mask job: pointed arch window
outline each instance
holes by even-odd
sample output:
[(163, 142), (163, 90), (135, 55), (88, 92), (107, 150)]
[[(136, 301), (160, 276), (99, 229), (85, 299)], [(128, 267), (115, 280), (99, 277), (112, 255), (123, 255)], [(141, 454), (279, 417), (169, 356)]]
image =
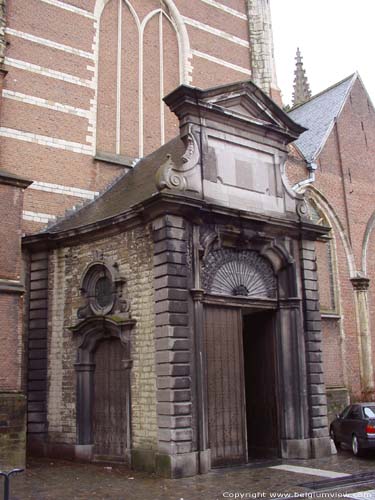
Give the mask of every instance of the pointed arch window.
[(188, 83), (188, 76), (186, 72), (190, 50), (186, 31), (172, 0), (161, 2), (153, 0), (107, 0), (101, 14), (98, 45), (98, 71), (96, 149), (100, 157), (103, 153), (128, 158), (139, 158), (159, 147), (179, 133), (177, 119), (164, 104), (162, 98), (182, 83)]
[(319, 289), (320, 306), (322, 314), (338, 314), (338, 302), (337, 297), (338, 293), (337, 272), (337, 262), (335, 242), (332, 232), (332, 227), (328, 219), (312, 198), (307, 200), (310, 219), (316, 224), (331, 227), (331, 233), (327, 236), (322, 237), (316, 244), (316, 249), (318, 273)]

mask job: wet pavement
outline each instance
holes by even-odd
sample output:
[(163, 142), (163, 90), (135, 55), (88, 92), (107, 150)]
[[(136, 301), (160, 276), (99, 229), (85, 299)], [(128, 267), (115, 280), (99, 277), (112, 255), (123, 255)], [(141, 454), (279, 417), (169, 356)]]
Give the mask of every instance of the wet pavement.
[[(340, 451), (338, 455), (322, 459), (308, 460), (290, 460), (277, 463), (309, 468), (309, 472), (315, 474), (320, 472), (313, 469), (351, 474), (374, 472), (374, 481), (367, 484), (348, 487), (331, 488), (316, 492), (301, 485), (327, 479), (319, 475), (313, 475), (305, 473), (288, 471), (272, 468), (276, 463), (264, 462), (253, 463), (248, 466), (216, 470), (204, 475), (176, 480), (162, 479), (151, 474), (134, 472), (124, 466), (97, 464), (83, 464), (66, 461), (49, 459), (30, 459), (27, 470), (23, 473), (13, 477), (11, 481), (11, 500), (105, 500), (203, 500), (281, 498), (342, 498), (344, 493), (375, 490), (375, 455), (355, 459), (349, 451)], [(364, 498), (375, 499), (375, 493), (369, 493)]]

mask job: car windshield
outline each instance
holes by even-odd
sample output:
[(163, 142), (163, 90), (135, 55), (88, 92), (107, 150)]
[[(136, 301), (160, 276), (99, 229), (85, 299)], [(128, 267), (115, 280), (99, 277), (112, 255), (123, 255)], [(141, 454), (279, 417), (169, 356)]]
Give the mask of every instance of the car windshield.
[(365, 417), (370, 418), (374, 418), (375, 420), (375, 406), (365, 406), (367, 407), (363, 407), (363, 410)]

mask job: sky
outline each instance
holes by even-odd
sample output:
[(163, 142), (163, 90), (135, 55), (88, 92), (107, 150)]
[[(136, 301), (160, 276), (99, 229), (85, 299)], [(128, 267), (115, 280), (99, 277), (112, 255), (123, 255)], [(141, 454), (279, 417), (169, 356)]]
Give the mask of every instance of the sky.
[(338, 82), (356, 71), (358, 71), (375, 106), (375, 0), (299, 0), (271, 0), (271, 10), (273, 26), (276, 68), (279, 86), (282, 92), (284, 104), (290, 104), (292, 99), (296, 48), (300, 48), (303, 58), (304, 67), (313, 95)]

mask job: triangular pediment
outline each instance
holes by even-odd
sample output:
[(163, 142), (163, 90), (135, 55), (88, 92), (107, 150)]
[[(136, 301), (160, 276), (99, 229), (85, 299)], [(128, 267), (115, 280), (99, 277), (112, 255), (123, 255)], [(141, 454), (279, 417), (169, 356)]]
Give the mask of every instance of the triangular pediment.
[(281, 121), (271, 113), (269, 109), (259, 106), (259, 102), (245, 94), (240, 94), (236, 96), (224, 96), (216, 101), (215, 104), (229, 110), (234, 114), (241, 116), (250, 120), (256, 121), (265, 125), (273, 125), (282, 127), (283, 125)]
[(306, 129), (292, 120), (273, 100), (251, 81), (246, 81), (220, 86), (204, 90), (183, 85), (170, 94), (164, 99), (167, 105), (178, 115), (184, 104), (194, 105), (199, 107), (208, 109), (219, 114), (227, 111), (232, 117), (242, 121), (246, 121), (250, 124), (262, 127), (267, 127), (286, 135), (290, 136), (290, 140), (297, 138)]

